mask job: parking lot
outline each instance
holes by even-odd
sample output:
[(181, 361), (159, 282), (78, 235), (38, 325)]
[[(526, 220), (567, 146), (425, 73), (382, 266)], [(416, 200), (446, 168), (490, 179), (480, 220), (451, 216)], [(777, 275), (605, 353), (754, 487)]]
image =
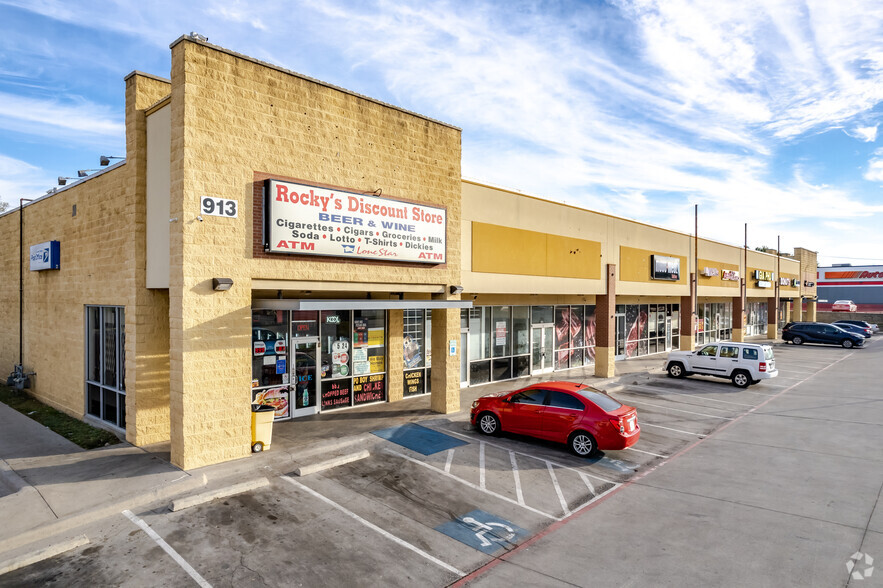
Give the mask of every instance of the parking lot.
[(485, 437), (469, 425), (464, 414), (419, 423), (437, 434), (445, 449), (421, 451), (379, 438), (368, 458), (299, 478), (291, 472), (266, 471), (269, 486), (176, 512), (164, 508), (125, 514), (88, 532), (91, 544), (1, 577), (4, 585), (199, 585), (208, 586), (269, 585), (449, 585), (554, 525), (584, 510), (675, 457), (688, 448), (842, 360), (874, 349), (847, 350), (834, 347), (776, 346), (777, 378), (741, 390), (725, 380), (694, 376), (678, 380), (659, 375), (629, 384), (612, 395), (638, 410), (642, 439), (631, 449), (601, 452), (590, 459), (575, 458), (561, 446), (520, 436)]

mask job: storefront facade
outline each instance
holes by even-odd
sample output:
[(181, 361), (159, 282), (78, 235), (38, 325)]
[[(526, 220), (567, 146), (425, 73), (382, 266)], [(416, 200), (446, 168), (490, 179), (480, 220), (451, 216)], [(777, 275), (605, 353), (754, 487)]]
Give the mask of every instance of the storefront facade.
[[(459, 129), (231, 52), (189, 36), (173, 42), (171, 79), (134, 72), (126, 78), (127, 159), (0, 218), (3, 316), (0, 355), (7, 370), (20, 361), (33, 372), (32, 391), (38, 398), (66, 412), (118, 432), (137, 446), (169, 442), (173, 463), (187, 469), (249, 455), (251, 403), (271, 404), (280, 420), (427, 395), (432, 409), (443, 414), (460, 410), (460, 387), (548, 374), (566, 379), (568, 370), (589, 366), (600, 377), (614, 376), (614, 362), (715, 341), (768, 335), (780, 300), (800, 299), (799, 279), (802, 261), (769, 255), (461, 179)], [(25, 269), (23, 314), (18, 317), (19, 222), (22, 213), (25, 247), (57, 241), (62, 250), (61, 267)]]

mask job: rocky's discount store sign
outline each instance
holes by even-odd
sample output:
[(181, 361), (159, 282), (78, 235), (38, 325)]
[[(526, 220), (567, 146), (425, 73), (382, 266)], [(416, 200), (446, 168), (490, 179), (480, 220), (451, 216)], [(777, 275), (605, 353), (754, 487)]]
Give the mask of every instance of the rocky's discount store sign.
[(440, 264), (446, 263), (446, 210), (349, 192), (274, 180), (266, 180), (265, 205), (266, 249), (271, 252), (305, 254)]

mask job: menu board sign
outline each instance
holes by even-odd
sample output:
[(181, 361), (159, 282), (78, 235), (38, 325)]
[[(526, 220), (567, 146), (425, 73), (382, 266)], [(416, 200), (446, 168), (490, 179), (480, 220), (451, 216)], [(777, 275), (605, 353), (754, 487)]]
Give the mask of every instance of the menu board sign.
[(409, 371), (404, 372), (404, 396), (410, 396), (422, 394), (425, 392), (425, 370), (421, 369), (417, 370)]
[(326, 410), (344, 407), (351, 406), (351, 393), (350, 384), (351, 380), (349, 378), (341, 380), (336, 380), (324, 381), (322, 385), (321, 404), (322, 410)]
[(385, 374), (376, 374), (353, 378), (353, 384), (354, 404), (357, 405), (381, 401), (385, 400)]
[(446, 260), (446, 209), (399, 201), (363, 194), (275, 180), (266, 180), (265, 205), (266, 247), (269, 252), (387, 260), (435, 264), (444, 264)]

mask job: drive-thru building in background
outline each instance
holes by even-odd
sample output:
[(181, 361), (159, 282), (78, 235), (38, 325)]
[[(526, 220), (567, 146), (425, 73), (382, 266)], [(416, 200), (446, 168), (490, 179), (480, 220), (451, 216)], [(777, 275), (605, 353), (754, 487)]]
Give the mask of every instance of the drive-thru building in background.
[(710, 341), (775, 336), (778, 321), (803, 318), (801, 300), (808, 300), (807, 316), (815, 317), (815, 287), (805, 278), (816, 254), (800, 249), (793, 258), (758, 252), (461, 179), (460, 129), (185, 36), (173, 42), (171, 80), (133, 71), (126, 79), (126, 159), (0, 217), (0, 329), (0, 368), (23, 364), (37, 398), (70, 414), (114, 430), (137, 446), (170, 442), (172, 462), (186, 469), (246, 456), (250, 448), (250, 404), (273, 404), (278, 420), (428, 394), (433, 411), (459, 411), (461, 387), (568, 369), (593, 364), (597, 376), (612, 377), (616, 360), (692, 347)]

